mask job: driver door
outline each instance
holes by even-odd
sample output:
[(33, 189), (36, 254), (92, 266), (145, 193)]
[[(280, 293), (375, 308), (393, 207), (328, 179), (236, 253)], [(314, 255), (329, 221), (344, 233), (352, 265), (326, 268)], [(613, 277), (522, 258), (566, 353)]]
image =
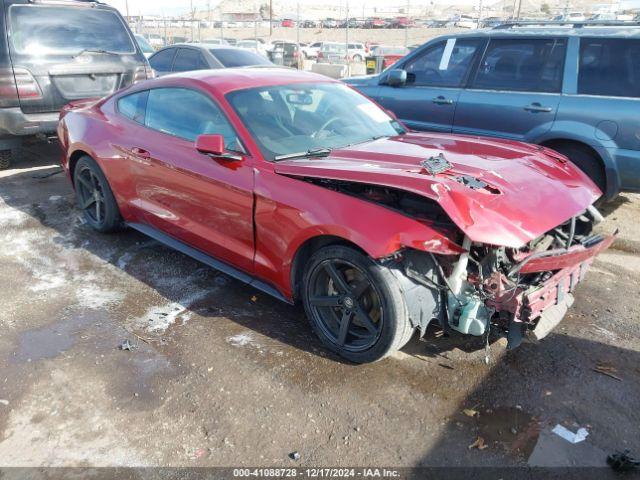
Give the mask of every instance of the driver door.
[[(207, 254), (248, 272), (253, 270), (254, 237), (253, 232), (253, 186), (254, 182), (253, 161), (244, 151), (235, 131), (221, 108), (209, 97), (200, 91), (184, 88), (161, 87), (149, 90), (146, 102), (144, 125), (139, 127), (136, 135), (128, 137), (129, 167), (131, 177), (135, 183), (135, 197), (131, 203), (142, 212), (147, 224)], [(200, 134), (218, 134), (224, 136), (226, 149), (237, 152), (241, 159), (232, 161), (208, 156), (196, 151), (195, 140)]]
[(397, 117), (411, 129), (447, 132), (451, 132), (457, 103), (461, 90), (465, 83), (471, 66), (484, 41), (478, 39), (450, 39), (428, 45), (395, 67), (407, 71), (407, 81), (405, 85), (396, 87), (381, 84), (376, 99), (379, 104), (395, 113)]

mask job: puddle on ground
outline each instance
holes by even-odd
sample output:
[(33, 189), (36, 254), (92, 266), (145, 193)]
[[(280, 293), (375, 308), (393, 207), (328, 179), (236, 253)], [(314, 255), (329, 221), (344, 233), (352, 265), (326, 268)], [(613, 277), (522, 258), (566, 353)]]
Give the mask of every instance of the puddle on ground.
[(97, 312), (88, 312), (82, 315), (75, 315), (68, 319), (36, 329), (28, 330), (19, 334), (16, 349), (9, 359), (13, 363), (20, 363), (45, 359), (54, 358), (72, 347), (79, 337), (79, 334), (89, 325), (93, 323), (98, 323), (104, 318)]
[(482, 437), (487, 445), (497, 445), (516, 455), (528, 458), (535, 446), (541, 431), (541, 425), (534, 417), (517, 407), (499, 407), (491, 409), (479, 409), (480, 414), (475, 418), (478, 431), (478, 436)]

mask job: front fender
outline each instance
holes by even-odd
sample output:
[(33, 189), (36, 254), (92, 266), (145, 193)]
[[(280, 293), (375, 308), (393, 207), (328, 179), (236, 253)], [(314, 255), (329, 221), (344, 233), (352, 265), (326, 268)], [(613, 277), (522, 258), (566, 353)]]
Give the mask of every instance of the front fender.
[(379, 205), (297, 179), (265, 171), (258, 171), (256, 175), (254, 216), (256, 241), (255, 271), (258, 276), (270, 280), (286, 297), (291, 298), (292, 294), (290, 281), (292, 264), (298, 250), (308, 241), (316, 237), (327, 236), (337, 237), (357, 246), (373, 258), (385, 258), (405, 247), (446, 255), (455, 255), (462, 252), (462, 248), (441, 233), (423, 223)]

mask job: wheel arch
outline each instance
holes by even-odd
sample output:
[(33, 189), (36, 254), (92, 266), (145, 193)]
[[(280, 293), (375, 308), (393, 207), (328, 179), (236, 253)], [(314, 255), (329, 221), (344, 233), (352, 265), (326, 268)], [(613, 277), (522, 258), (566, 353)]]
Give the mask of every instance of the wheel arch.
[(591, 156), (596, 159), (601, 169), (602, 174), (605, 180), (605, 189), (604, 196), (609, 198), (617, 192), (618, 188), (618, 179), (617, 172), (614, 165), (609, 161), (611, 160), (595, 147), (581, 140), (559, 137), (544, 140), (538, 144), (555, 150), (559, 150), (563, 147), (569, 146), (580, 149)]
[(306, 263), (313, 254), (320, 249), (327, 246), (341, 245), (350, 247), (366, 255), (369, 255), (364, 249), (352, 241), (340, 236), (329, 234), (321, 234), (306, 239), (297, 249), (293, 257), (290, 272), (290, 284), (294, 302), (298, 302), (300, 298), (300, 289), (301, 281)]
[(93, 158), (89, 153), (81, 149), (76, 149), (69, 155), (68, 164), (68, 169), (71, 182), (75, 189), (74, 180), (74, 176), (75, 168), (78, 162), (82, 157), (87, 156)]

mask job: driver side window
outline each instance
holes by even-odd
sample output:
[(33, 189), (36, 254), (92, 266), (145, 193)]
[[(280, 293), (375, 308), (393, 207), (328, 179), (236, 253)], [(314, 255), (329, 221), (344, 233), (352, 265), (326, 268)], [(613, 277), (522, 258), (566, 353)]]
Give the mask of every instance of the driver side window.
[(463, 84), (481, 42), (477, 39), (466, 39), (462, 40), (453, 38), (434, 45), (407, 62), (404, 67), (407, 73), (407, 84), (417, 86), (459, 87)]
[(218, 134), (223, 136), (225, 140), (225, 147), (230, 150), (241, 151), (242, 147), (233, 128), (219, 107), (202, 94), (191, 89), (181, 88), (162, 87), (149, 90), (146, 106), (145, 125), (149, 128), (190, 141), (195, 141), (200, 134)]

